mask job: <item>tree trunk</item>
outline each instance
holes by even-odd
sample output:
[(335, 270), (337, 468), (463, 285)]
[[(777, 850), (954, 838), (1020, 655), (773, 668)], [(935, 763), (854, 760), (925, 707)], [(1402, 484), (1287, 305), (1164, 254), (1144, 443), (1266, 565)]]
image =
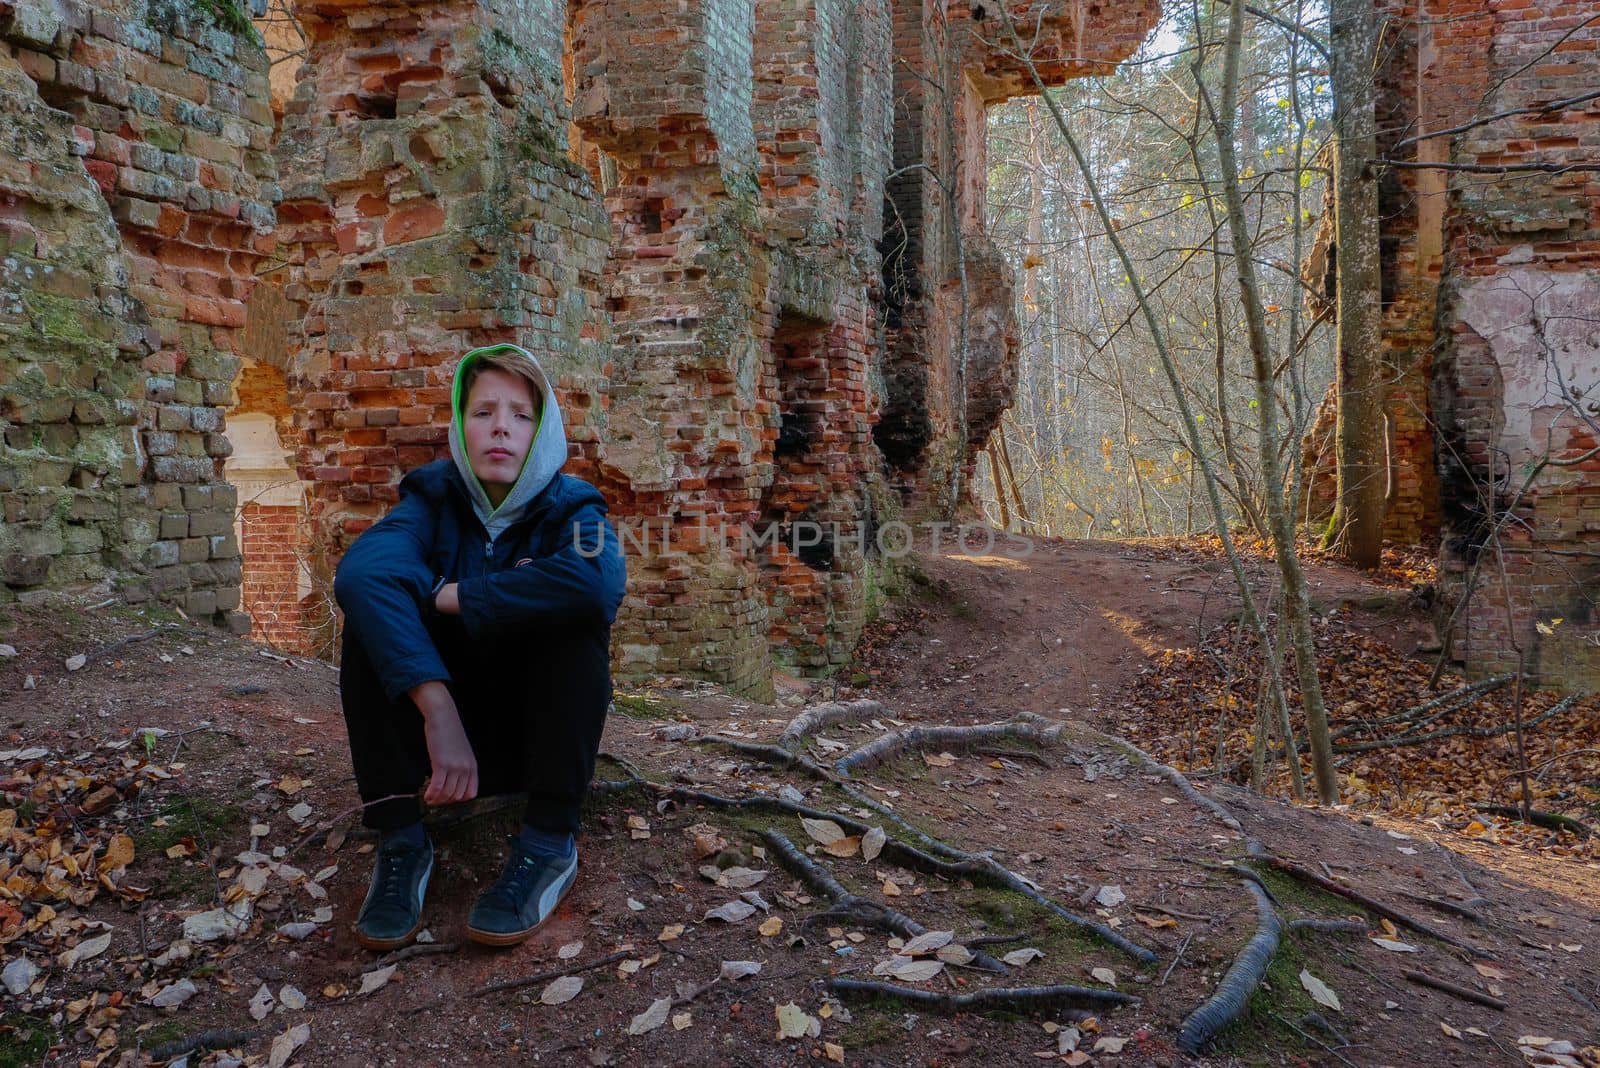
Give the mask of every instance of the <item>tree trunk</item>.
[(1335, 210), (1337, 310), (1337, 411), (1336, 434), (1337, 498), (1327, 542), (1355, 566), (1371, 569), (1379, 565), (1386, 506), (1383, 424), (1387, 388), (1383, 371), (1378, 182), (1369, 162), (1377, 157), (1375, 106), (1375, 58), (1378, 21), (1370, 0), (1331, 0), (1332, 87), (1335, 110)]

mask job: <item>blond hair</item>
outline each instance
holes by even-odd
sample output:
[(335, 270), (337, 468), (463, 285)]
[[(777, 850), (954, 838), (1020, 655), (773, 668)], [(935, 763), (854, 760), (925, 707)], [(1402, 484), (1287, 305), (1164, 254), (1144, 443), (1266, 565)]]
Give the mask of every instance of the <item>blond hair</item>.
[(527, 382), (535, 411), (542, 407), (543, 394), (538, 373), (529, 361), (511, 352), (491, 352), (475, 357), (466, 369), (460, 395), (464, 404), (470, 396), (472, 387), (483, 371), (493, 369), (514, 375)]

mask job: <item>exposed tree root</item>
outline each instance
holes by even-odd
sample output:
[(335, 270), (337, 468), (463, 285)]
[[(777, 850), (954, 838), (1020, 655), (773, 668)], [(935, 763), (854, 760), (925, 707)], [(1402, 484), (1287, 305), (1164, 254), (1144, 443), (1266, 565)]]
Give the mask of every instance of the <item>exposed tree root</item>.
[[(419, 956), (446, 955), (460, 951), (460, 942), (446, 942), (444, 943), (420, 943), (411, 945), (386, 954), (373, 963), (372, 967), (382, 967)], [(371, 967), (361, 969), (368, 972)]]
[(1503, 1012), (1509, 1006), (1506, 1001), (1470, 988), (1465, 987), (1417, 970), (1406, 970), (1402, 973), (1408, 981), (1447, 993), (1458, 998)]
[(1007, 988), (986, 988), (959, 995), (943, 994), (889, 983), (833, 977), (826, 984), (833, 993), (858, 998), (889, 998), (910, 1003), (930, 1011), (948, 1015), (964, 1012), (979, 1012), (993, 1010), (1021, 1010), (1072, 1007), (1101, 1009), (1138, 1003), (1139, 998), (1116, 991), (1067, 985)]
[[(777, 861), (816, 892), (834, 902), (837, 910), (856, 919), (860, 923), (896, 934), (909, 940), (928, 930), (908, 915), (864, 898), (850, 891), (823, 867), (809, 858), (782, 832), (770, 828), (763, 832), (763, 837), (776, 853)], [(974, 952), (973, 964), (982, 969), (1002, 974), (1009, 972), (1007, 966), (991, 955), (980, 950)]]
[(146, 1056), (155, 1062), (171, 1060), (196, 1051), (241, 1047), (263, 1034), (262, 1029), (240, 1029), (219, 1028), (206, 1030), (146, 1050)]
[(1147, 771), (1160, 775), (1188, 801), (1210, 813), (1222, 824), (1232, 830), (1242, 833), (1243, 829), (1240, 823), (1226, 807), (1214, 799), (1203, 794), (1177, 769), (1159, 762), (1151, 755), (1133, 743), (1116, 736), (1101, 734), (1106, 743), (1125, 752), (1140, 762)]
[(1388, 919), (1394, 923), (1473, 955), (1482, 955), (1480, 950), (1362, 893), (1323, 876), (1294, 862), (1273, 855), (1257, 842), (1251, 841), (1248, 846), (1252, 859), (1268, 864), (1300, 880), (1355, 903), (1375, 914)]
[(635, 955), (635, 950), (630, 949), (618, 951), (590, 961), (546, 970), (527, 976), (486, 984), (471, 991), (469, 996), (479, 996), (533, 985), (565, 976), (596, 969), (622, 960)]
[(1289, 928), (1293, 931), (1307, 930), (1322, 933), (1338, 933), (1365, 934), (1369, 929), (1369, 924), (1357, 921), (1330, 919), (1302, 918), (1290, 921)]
[(1218, 984), (1213, 995), (1187, 1016), (1182, 1025), (1177, 1041), (1178, 1048), (1190, 1054), (1199, 1054), (1224, 1027), (1240, 1017), (1263, 978), (1280, 941), (1282, 924), (1267, 893), (1256, 882), (1246, 880), (1245, 885), (1254, 898), (1258, 913), (1258, 923), (1255, 933)]
[(878, 701), (865, 699), (846, 702), (829, 702), (805, 709), (791, 720), (779, 737), (778, 745), (789, 750), (797, 750), (809, 735), (834, 724), (867, 720), (887, 714), (884, 708)]
[[(945, 859), (891, 837), (884, 842), (883, 855), (894, 862), (910, 869), (945, 878), (980, 881), (1006, 888), (1029, 899), (1069, 924), (1084, 930), (1143, 962), (1153, 962), (1160, 958), (1153, 951), (1130, 940), (1106, 925), (1073, 912), (1052, 899), (1017, 874), (985, 855), (968, 853), (931, 839), (944, 853), (960, 859)], [(767, 795), (733, 798), (683, 787), (671, 787), (640, 780), (639, 787), (651, 789), (679, 801), (705, 804), (713, 807), (762, 809), (819, 819), (829, 819), (853, 834), (865, 834), (872, 826), (848, 815), (819, 809)]]
[[(1547, 829), (1570, 832), (1586, 840), (1594, 834), (1593, 830), (1581, 820), (1561, 814), (1529, 809), (1527, 816), (1527, 822)], [(1491, 814), (1519, 819), (1523, 819), (1521, 810), (1516, 806), (1482, 803), (1472, 806), (1477, 810)]]
[(1053, 743), (1067, 724), (1063, 722), (1052, 723), (1042, 717), (1030, 716), (1001, 722), (960, 726), (913, 727), (887, 733), (835, 761), (833, 771), (843, 779), (856, 772), (877, 767), (906, 751), (930, 748), (971, 748), (1002, 739), (1019, 739), (1046, 744)]
[(1480, 925), (1485, 924), (1487, 920), (1468, 905), (1460, 904), (1441, 898), (1401, 891), (1402, 895), (1411, 900), (1439, 911), (1445, 912), (1458, 917)]

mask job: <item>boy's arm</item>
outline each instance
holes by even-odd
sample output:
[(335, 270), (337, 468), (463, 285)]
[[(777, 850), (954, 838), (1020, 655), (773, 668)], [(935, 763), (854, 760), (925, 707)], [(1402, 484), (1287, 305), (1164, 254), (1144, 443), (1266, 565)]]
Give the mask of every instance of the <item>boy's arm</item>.
[(611, 625), (622, 601), (626, 577), (619, 539), (602, 506), (592, 503), (581, 506), (564, 520), (555, 552), (524, 565), (465, 580), (441, 592), (440, 609), (448, 612), (452, 596), (468, 634), (475, 638), (489, 636), (495, 628), (510, 625)]
[(371, 659), (391, 702), (425, 682), (451, 678), (423, 622), (422, 607), (434, 584), (425, 548), (432, 538), (435, 518), (427, 502), (417, 493), (406, 494), (384, 518), (357, 538), (338, 565), (334, 585), (335, 596), (355, 637)]

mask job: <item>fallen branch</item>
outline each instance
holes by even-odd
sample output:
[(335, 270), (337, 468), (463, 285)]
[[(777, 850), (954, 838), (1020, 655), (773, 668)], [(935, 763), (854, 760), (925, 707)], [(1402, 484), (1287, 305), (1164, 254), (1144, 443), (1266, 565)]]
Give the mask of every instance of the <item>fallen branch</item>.
[[(782, 832), (769, 828), (763, 832), (763, 837), (775, 852), (778, 862), (817, 893), (833, 901), (838, 909), (859, 918), (862, 923), (896, 934), (909, 940), (926, 932), (926, 928), (906, 914), (854, 894), (820, 865), (810, 859)], [(978, 967), (1001, 974), (1009, 972), (1007, 966), (988, 953), (976, 951), (972, 962)]]
[[(1529, 809), (1526, 818), (1526, 822), (1552, 830), (1567, 831), (1587, 840), (1595, 833), (1588, 825), (1577, 819), (1561, 814)], [(1492, 814), (1514, 818), (1520, 820), (1524, 818), (1521, 809), (1515, 806), (1485, 803), (1478, 803), (1473, 806), (1476, 810)]]
[(471, 991), (470, 996), (478, 996), (520, 988), (545, 982), (562, 977), (596, 969), (622, 960), (634, 955), (635, 951), (632, 948), (618, 951), (597, 959), (564, 967), (550, 969), (527, 976), (487, 984)]
[(1481, 925), (1486, 922), (1484, 918), (1467, 905), (1459, 904), (1446, 899), (1427, 896), (1406, 891), (1399, 891), (1408, 899), (1435, 909)]
[(1482, 955), (1480, 950), (1362, 893), (1308, 869), (1301, 865), (1269, 853), (1259, 843), (1250, 842), (1250, 853), (1253, 859), (1266, 863), (1302, 881), (1357, 904), (1377, 915), (1388, 919), (1394, 923), (1473, 955)]
[(241, 1029), (217, 1028), (208, 1029), (186, 1037), (168, 1042), (146, 1051), (146, 1055), (154, 1062), (173, 1060), (196, 1051), (242, 1047), (265, 1033), (260, 1029)]
[[(1481, 739), (1494, 738), (1511, 732), (1517, 728), (1514, 723), (1498, 727), (1487, 727), (1457, 726), (1419, 735), (1404, 734), (1388, 739), (1335, 746), (1333, 751), (1340, 756), (1383, 749), (1415, 746), (1450, 737), (1465, 736)], [(1562, 699), (1550, 708), (1536, 716), (1523, 722), (1522, 727), (1525, 731), (1568, 710), (1578, 700), (1578, 695), (1572, 695)]]
[(1402, 973), (1408, 981), (1446, 993), (1461, 999), (1501, 1011), (1507, 1010), (1508, 1005), (1506, 1001), (1492, 996), (1439, 978), (1425, 972), (1414, 970), (1406, 970)]
[(849, 778), (854, 772), (875, 768), (907, 751), (931, 748), (974, 748), (984, 743), (1005, 739), (1020, 739), (1048, 744), (1055, 741), (1065, 724), (1060, 722), (1041, 728), (1038, 724), (1045, 718), (1036, 716), (992, 723), (957, 726), (946, 725), (908, 728), (887, 733), (835, 761), (833, 771), (842, 778)]
[(862, 699), (848, 702), (829, 702), (807, 708), (793, 718), (781, 734), (777, 743), (780, 747), (796, 751), (808, 736), (837, 723), (858, 722), (885, 715), (885, 709), (879, 701)]
[(1266, 892), (1256, 882), (1246, 881), (1245, 885), (1254, 898), (1258, 913), (1257, 930), (1218, 984), (1213, 995), (1188, 1015), (1182, 1024), (1177, 1041), (1178, 1048), (1190, 1054), (1199, 1054), (1223, 1028), (1241, 1016), (1254, 992), (1259, 986), (1278, 947), (1283, 926)]
[(1172, 973), (1182, 959), (1195, 934), (1191, 931), (1186, 934), (1179, 946), (1173, 959), (1164, 970), (1158, 985), (1164, 986)]
[(889, 983), (832, 977), (826, 984), (833, 993), (860, 998), (884, 997), (909, 1002), (931, 1011), (947, 1015), (1003, 1009), (1066, 1007), (1108, 1008), (1138, 1003), (1138, 998), (1117, 991), (1068, 985), (1007, 988), (986, 988), (959, 995), (942, 994)]
[[(1486, 678), (1433, 698), (1398, 713), (1372, 721), (1362, 721), (1346, 725), (1333, 733), (1332, 740), (1338, 741), (1350, 735), (1401, 722), (1410, 722), (1442, 708), (1447, 711), (1458, 702), (1495, 691), (1507, 684), (1515, 677), (1515, 673), (1504, 673)], [(1423, 724), (1413, 723), (1410, 731)]]

